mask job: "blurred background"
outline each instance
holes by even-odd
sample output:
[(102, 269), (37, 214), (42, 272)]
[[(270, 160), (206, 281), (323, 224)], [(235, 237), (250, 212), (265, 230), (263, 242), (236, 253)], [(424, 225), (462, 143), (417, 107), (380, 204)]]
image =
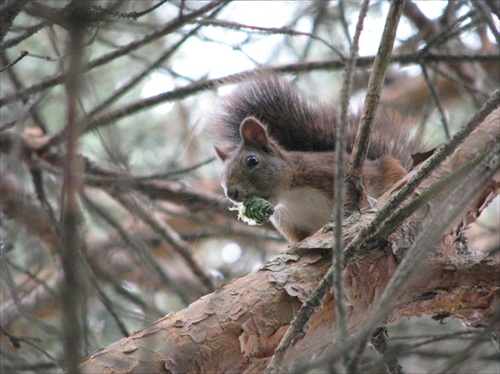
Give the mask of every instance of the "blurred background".
[[(289, 78), (314, 101), (337, 102), (344, 64), (355, 29), (361, 1), (127, 1), (1, 0), (0, 126), (1, 218), (0, 278), (1, 372), (59, 372), (63, 352), (61, 320), (66, 312), (61, 295), (69, 289), (63, 269), (69, 265), (79, 276), (74, 290), (80, 301), (78, 320), (84, 336), (81, 358), (170, 312), (181, 309), (216, 287), (258, 268), (261, 263), (288, 248), (272, 226), (250, 227), (237, 220), (218, 183), (221, 169), (205, 129), (218, 102), (234, 87), (223, 78), (236, 82), (257, 67), (266, 66)], [(500, 66), (498, 49), (500, 3), (496, 1), (456, 1), (407, 1), (398, 30), (394, 54), (382, 94), (382, 102), (398, 110), (424, 132), (429, 149), (443, 143), (461, 127), (499, 86)], [(401, 363), (408, 373), (427, 372), (443, 365), (456, 353), (470, 356), (459, 372), (499, 372), (497, 350), (487, 338), (469, 350), (475, 332), (454, 319), (440, 322), (425, 317), (401, 321), (389, 326), (389, 335), (401, 348)], [(351, 103), (354, 109), (362, 106), (366, 86), (389, 6), (389, 1), (372, 1), (364, 24)], [(77, 157), (73, 174), (79, 176), (75, 214), (74, 252), (65, 252), (64, 202), (68, 192), (65, 183), (68, 129), (72, 120), (76, 132)], [(476, 251), (499, 250), (498, 198), (468, 231), (469, 247)], [(75, 30), (81, 30), (81, 46), (75, 49)], [(81, 76), (75, 94), (69, 82)], [(78, 50), (80, 61), (71, 60)], [(73, 260), (66, 266), (65, 253)]]

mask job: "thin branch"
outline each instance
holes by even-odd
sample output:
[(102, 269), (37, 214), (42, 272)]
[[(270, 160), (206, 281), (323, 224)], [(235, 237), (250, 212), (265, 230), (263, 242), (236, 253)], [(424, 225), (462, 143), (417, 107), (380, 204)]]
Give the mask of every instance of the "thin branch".
[(280, 34), (292, 36), (306, 36), (312, 39), (316, 40), (320, 42), (326, 46), (336, 54), (338, 55), (341, 60), (345, 60), (345, 56), (342, 51), (327, 41), (320, 37), (311, 33), (298, 31), (286, 28), (273, 28), (254, 26), (246, 25), (233, 22), (218, 20), (203, 20), (196, 22), (203, 25), (216, 26), (235, 29), (238, 30), (245, 29), (262, 33), (269, 34)]
[(152, 12), (157, 9), (169, 0), (160, 0), (159, 2), (144, 10), (139, 12), (131, 12), (124, 14), (120, 14), (120, 16), (127, 18), (137, 19), (143, 16)]
[[(124, 229), (117, 220), (85, 194), (82, 195), (83, 200), (88, 207), (105, 221), (108, 225), (112, 227), (129, 246), (132, 251), (131, 254), (140, 261), (146, 265), (146, 269), (152, 269), (156, 274), (164, 285), (174, 291), (187, 306), (192, 301), (187, 298), (182, 287), (181, 287), (164, 272), (159, 263), (151, 254), (151, 252), (147, 247), (137, 240)], [(92, 267), (96, 273), (101, 273), (103, 272), (98, 263), (95, 265), (92, 257), (88, 259), (89, 264), (93, 264)], [(144, 302), (134, 299), (133, 301), (142, 305)], [(111, 279), (107, 278), (107, 280), (114, 284)]]
[[(445, 62), (449, 63), (462, 62), (472, 63), (473, 62), (498, 63), (498, 54), (487, 55), (481, 54), (420, 54), (411, 53), (392, 56), (390, 62), (406, 65), (407, 64), (419, 64), (423, 62)], [(325, 60), (302, 62), (280, 65), (270, 69), (270, 71), (279, 72), (305, 72), (321, 70), (343, 69), (345, 66), (345, 61), (338, 59)], [(25, 98), (35, 93), (40, 92), (64, 82), (65, 77), (64, 73), (48, 78), (41, 82), (35, 84), (21, 91), (5, 95), (0, 101), (0, 107), (17, 100)], [(356, 65), (360, 68), (372, 67), (375, 57), (371, 56), (359, 57)], [(167, 95), (161, 94), (156, 96), (154, 100), (149, 100), (150, 106), (175, 99), (178, 95)], [(88, 70), (106, 63), (113, 59), (111, 56), (106, 55), (95, 60), (88, 65), (86, 69)], [(202, 86), (192, 91), (188, 91), (177, 98), (182, 98), (197, 91), (214, 88), (217, 82), (206, 81), (207, 86)], [(123, 56), (119, 54), (114, 58)], [(128, 53), (128, 50), (122, 54)], [(139, 44), (136, 48), (142, 45)]]
[[(487, 339), (491, 332), (496, 329), (500, 320), (500, 310), (497, 309), (495, 312), (492, 319), (488, 324), (481, 332), (477, 334), (471, 342), (459, 352), (455, 354), (444, 364), (438, 369), (432, 372), (442, 374), (454, 372), (463, 362), (470, 358), (471, 352), (475, 350), (480, 343)], [(495, 361), (498, 362), (498, 355), (496, 355)]]
[[(421, 51), (421, 54), (424, 55), (432, 50), (441, 50), (447, 52), (457, 48), (445, 43), (455, 38), (456, 43), (463, 45), (458, 36), (476, 26), (479, 22), (474, 11), (470, 11), (456, 19), (451, 25), (443, 29), (439, 28), (440, 23), (429, 20), (422, 12), (417, 5), (410, 1), (408, 1), (405, 11), (405, 15), (421, 30), (424, 38), (427, 43)], [(449, 69), (454, 71), (461, 79), (472, 83), (473, 86), (478, 84), (473, 80), (477, 80), (477, 74), (474, 74), (470, 67), (466, 66), (462, 60), (455, 64), (448, 64)], [(469, 19), (469, 23), (462, 26), (459, 24)], [(472, 95), (474, 101), (479, 102), (478, 98)]]
[(396, 229), (399, 224), (414, 213), (438, 194), (444, 191), (449, 191), (451, 186), (455, 186), (463, 180), (470, 171), (482, 161), (484, 157), (477, 157), (477, 158), (460, 167), (425, 190), (420, 193), (407, 204), (393, 212), (389, 218), (383, 223), (374, 235), (366, 239), (365, 243), (374, 242), (381, 238), (386, 237)]
[[(437, 64), (433, 64), (429, 66), (434, 72), (450, 81), (467, 92), (470, 93), (474, 100), (476, 98), (476, 94), (481, 96), (483, 99), (487, 99), (489, 96), (489, 94), (483, 90), (481, 90), (461, 78), (453, 71), (449, 72), (446, 71)], [(425, 65), (428, 66), (430, 64)]]
[(35, 274), (29, 270), (23, 268), (17, 265), (11, 261), (7, 259), (5, 261), (7, 262), (9, 266), (21, 273), (25, 274), (31, 279), (39, 285), (43, 287), (47, 292), (49, 294), (53, 297), (54, 300), (58, 299), (59, 296), (56, 291), (43, 280), (41, 279)]
[[(110, 273), (108, 268), (104, 269), (95, 264), (96, 261), (92, 258), (87, 257), (87, 262), (91, 268), (93, 273), (100, 279), (112, 286), (116, 294), (120, 295), (126, 300), (136, 305), (143, 310), (146, 315), (153, 317), (160, 317), (165, 315), (166, 313), (151, 305), (138, 295), (123, 285), (123, 281), (115, 277)], [(188, 305), (187, 301), (185, 304)]]
[[(25, 113), (29, 113), (35, 124), (46, 134), (47, 128), (41, 116), (37, 111), (37, 107), (40, 102), (43, 95), (35, 95), (28, 99), (22, 100), (23, 107), (20, 113), (10, 121), (11, 123), (16, 121), (21, 125), (25, 119)], [(13, 66), (15, 65), (11, 65), (11, 68), (7, 70), (7, 74), (15, 89), (20, 90), (24, 88), (24, 84), (21, 77)], [(5, 65), (9, 65), (7, 57), (5, 51), (0, 52), (2, 61)], [(5, 126), (2, 126), (3, 129)]]
[(88, 115), (91, 117), (109, 106), (120, 98), (128, 92), (141, 81), (150, 74), (151, 71), (158, 67), (175, 53), (178, 49), (186, 40), (197, 32), (199, 28), (195, 28), (184, 36), (176, 43), (166, 51), (160, 55), (157, 59), (146, 67), (142, 72), (131, 78), (125, 83), (115, 92), (106, 99), (99, 103), (99, 105), (92, 109)]
[[(89, 162), (85, 162), (86, 173), (82, 175), (85, 184), (90, 186), (109, 189), (114, 188), (119, 188), (125, 185), (131, 189), (134, 189), (153, 200), (168, 200), (178, 203), (181, 201), (190, 209), (196, 211), (208, 209), (215, 211), (220, 214), (230, 215), (228, 208), (231, 204), (221, 195), (192, 187), (177, 181), (168, 181), (164, 179), (172, 175), (175, 175), (189, 169), (196, 168), (210, 162), (210, 159), (206, 161), (193, 166), (178, 170), (174, 170), (171, 175), (169, 172), (157, 174), (155, 179), (153, 175), (144, 177), (136, 176), (132, 176), (121, 171), (118, 171), (93, 164)], [(65, 159), (59, 154), (50, 154), (45, 156), (48, 160), (39, 156), (35, 155), (32, 160), (25, 160), (27, 163), (33, 161), (36, 167), (44, 169), (55, 175), (61, 175), (60, 165)], [(14, 137), (4, 137), (0, 136), (1, 149), (7, 151), (14, 145), (23, 141)], [(23, 153), (27, 153), (35, 150), (29, 149), (22, 149)]]
[(138, 200), (133, 200), (131, 197), (124, 194), (120, 194), (115, 197), (126, 209), (135, 214), (146, 223), (166, 241), (184, 260), (191, 269), (195, 275), (209, 292), (213, 291), (215, 288), (214, 281), (212, 277), (208, 272), (195, 258), (193, 251), (185, 241), (165, 222), (155, 217), (153, 212), (149, 212), (147, 208)]
[[(198, 92), (206, 91), (230, 82), (234, 83), (239, 80), (243, 80), (254, 74), (253, 70), (221, 78), (203, 81), (198, 81), (175, 90), (163, 93), (126, 105), (95, 118), (87, 119), (84, 124), (84, 128), (83, 132), (87, 132), (96, 128), (110, 124), (122, 118), (162, 103), (182, 99)], [(344, 62), (337, 60), (327, 62), (300, 63), (285, 65), (269, 69), (270, 71), (279, 72), (297, 72), (314, 70), (319, 69), (342, 68), (346, 65)], [(393, 59), (394, 62), (405, 63), (427, 61), (435, 61), (437, 56), (426, 56), (418, 57), (412, 56), (398, 56)], [(52, 146), (56, 145), (63, 141), (66, 135), (67, 130), (63, 129), (58, 133), (54, 134), (50, 140), (38, 150), (42, 153)], [(489, 56), (475, 57), (469, 56), (471, 61), (482, 60), (497, 62), (499, 56)], [(373, 58), (359, 58), (358, 61), (364, 61), (363, 66), (368, 66), (373, 62)], [(439, 56), (444, 58), (445, 61), (451, 62), (456, 61), (458, 56)], [(5, 103), (5, 100), (0, 100), (0, 106)], [(460, 56), (463, 58), (467, 58), (467, 56)]]
[(105, 293), (102, 288), (93, 276), (90, 281), (98, 294), (99, 298), (112, 318), (115, 322), (122, 335), (125, 337), (129, 336), (129, 331), (124, 323), (115, 309), (116, 307), (115, 305)]
[(0, 332), (4, 335), (9, 338), (9, 339), (15, 348), (21, 348), (21, 343), (27, 345), (43, 355), (51, 362), (46, 364), (52, 367), (58, 367), (58, 360), (47, 352), (46, 350), (42, 348), (38, 345), (34, 343), (35, 339), (33, 338), (29, 338), (22, 336), (22, 337), (10, 335), (4, 328), (0, 326)]
[(381, 355), (383, 362), (388, 374), (405, 374), (401, 366), (393, 353), (393, 348), (389, 349), (389, 344), (387, 332), (387, 327), (383, 327), (376, 330), (371, 339), (371, 343), (379, 354)]
[(145, 181), (155, 179), (167, 179), (171, 178), (175, 176), (191, 173), (191, 172), (196, 170), (203, 166), (207, 165), (215, 161), (217, 157), (211, 157), (206, 160), (202, 161), (191, 166), (186, 167), (172, 171), (168, 171), (164, 173), (160, 173), (142, 177), (136, 177), (135, 179), (138, 181)]
[[(311, 12), (314, 12), (314, 15), (310, 35), (316, 35), (323, 20), (327, 14), (328, 10), (329, 2), (320, 0), (316, 0), (309, 8)], [(308, 39), (305, 45), (301, 54), (300, 60), (305, 60), (309, 55), (311, 48), (313, 45), (314, 38), (310, 38), (312, 39)], [(299, 14), (299, 18), (294, 20), (293, 24), (297, 24), (297, 20), (301, 18), (304, 14)]]
[(48, 25), (49, 25), (54, 21), (48, 20), (44, 20), (36, 25), (32, 26), (25, 30), (26, 31), (22, 34), (2, 42), (0, 45), (0, 50), (5, 50), (14, 46), (20, 43), (34, 34)]
[[(343, 223), (345, 203), (345, 175), (346, 169), (345, 165), (346, 151), (346, 135), (348, 124), (348, 117), (349, 105), (359, 47), (359, 41), (369, 6), (371, 0), (365, 0), (362, 4), (359, 13), (354, 36), (350, 48), (349, 59), (344, 70), (343, 80), (341, 94), (335, 149), (334, 180), (339, 182), (334, 184), (334, 201), (335, 201), (333, 214), (334, 224), (334, 242), (336, 245), (333, 249), (333, 265), (334, 269), (333, 284), (336, 301), (335, 305), (336, 319), (336, 326), (339, 331), (339, 341), (347, 341), (349, 335), (347, 323), (346, 308), (346, 301), (343, 269), (344, 265)], [(344, 358), (344, 362), (348, 362), (348, 356)]]
[(483, 19), (485, 19), (488, 26), (496, 41), (497, 45), (500, 45), (500, 33), (498, 27), (498, 22), (494, 21), (490, 11), (489, 11), (483, 3), (479, 2), (474, 2), (474, 7), (478, 10), (481, 15)]
[(352, 151), (352, 158), (348, 168), (348, 182), (346, 185), (346, 189), (349, 196), (353, 196), (353, 201), (349, 202), (348, 210), (353, 211), (358, 210), (357, 206), (362, 192), (361, 172), (369, 147), (369, 140), (371, 132), (371, 128), (376, 111), (379, 102), (385, 76), (393, 49), (397, 27), (403, 11), (405, 0), (391, 0), (391, 4), (388, 12), (384, 29), (380, 42), (377, 54), (368, 84), (366, 96), (362, 116)]
[(341, 24), (347, 40), (347, 41), (350, 46), (352, 42), (351, 37), (349, 30), (349, 26), (346, 17), (345, 10), (345, 6), (346, 0), (339, 0), (338, 5), (340, 16), (339, 16)]
[(496, 15), (499, 19), (500, 17), (500, 5), (495, 1), (497, 0), (486, 0), (486, 3), (490, 9), (492, 13)]
[(25, 57), (29, 54), (29, 52), (23, 49), (13, 61), (7, 64), (1, 69), (0, 68), (0, 73), (1, 73), (10, 68), (16, 64)]
[(30, 99), (26, 100), (26, 101), (15, 117), (0, 125), (0, 133), (13, 127), (24, 122), (30, 114), (33, 118), (33, 119), (41, 129), (44, 133), (46, 130), (46, 128), (43, 122), (42, 122), (35, 109), (41, 98), (35, 96)]
[(457, 339), (462, 340), (470, 340), (471, 336), (473, 337), (478, 335), (478, 331), (458, 331), (460, 332), (446, 333), (448, 334), (416, 336), (415, 335), (402, 337), (391, 337), (391, 340), (411, 340), (425, 338), (424, 340), (411, 344), (398, 343), (392, 350), (391, 354), (400, 354), (404, 355), (409, 354), (417, 348), (424, 347), (424, 346), (438, 342), (453, 340)]
[[(18, 287), (17, 287), (10, 270), (3, 258), (4, 254), (0, 251), (0, 267), (2, 280), (2, 284), (6, 286), (8, 290), (8, 293), (12, 301), (11, 303), (15, 309), (15, 313), (16, 317), (21, 316), (32, 323), (46, 333), (55, 335), (59, 337), (62, 336), (62, 332), (56, 327), (46, 322), (29, 312), (25, 305), (25, 301), (20, 296)], [(2, 319), (2, 323), (9, 323), (8, 318), (5, 322), (5, 305), (2, 304), (3, 313), (1, 315)]]
[(431, 80), (427, 72), (426, 66), (422, 64), (421, 67), (422, 74), (426, 82), (430, 92), (433, 100), (438, 110), (445, 134), (446, 139), (449, 140), (451, 136), (447, 119), (440, 99), (436, 89), (435, 84)]
[[(458, 26), (460, 23), (470, 18), (475, 14), (471, 11), (456, 19), (454, 23), (450, 25), (444, 30), (436, 30), (435, 33), (431, 34), (427, 37), (427, 43), (423, 50), (424, 53), (429, 52), (432, 48), (436, 49), (439, 47), (443, 47), (442, 45), (447, 41), (457, 36), (471, 28), (477, 24), (472, 20), (467, 24), (458, 28)], [(426, 22), (430, 24), (435, 24), (434, 22), (426, 18)]]
[[(295, 315), (290, 323), (290, 325), (280, 342), (266, 368), (265, 374), (280, 373), (284, 358), (287, 351), (290, 347), (295, 339), (305, 334), (307, 324), (312, 314), (320, 307), (327, 292), (331, 289), (333, 281), (333, 274), (334, 270), (332, 265), (317, 287), (306, 301), (301, 306), (299, 310)], [(338, 355), (344, 355), (348, 349), (348, 342), (343, 342), (343, 349)]]
[[(326, 283), (333, 283), (335, 287), (335, 294), (339, 301), (335, 304), (337, 317), (335, 325), (339, 328), (341, 341), (347, 340), (348, 332), (345, 311), (345, 293), (343, 281), (343, 266), (344, 262), (343, 255), (342, 226), (343, 213), (344, 183), (336, 183), (334, 192), (337, 203), (334, 210), (335, 227), (333, 253), (333, 262), (331, 278)], [(364, 20), (368, 10), (369, 1), (364, 1), (359, 14), (354, 41), (351, 45), (350, 54), (344, 74), (341, 97), (341, 106), (339, 116), (339, 124), (336, 137), (336, 162), (334, 166), (334, 178), (341, 181), (345, 174), (344, 170), (345, 136), (350, 93), (358, 52), (359, 40)], [(328, 288), (322, 287), (317, 297), (313, 295), (303, 304), (295, 316), (265, 369), (265, 373), (280, 372), (285, 354), (292, 343), (304, 330), (305, 325), (322, 301), (324, 295), (319, 294), (328, 292)]]

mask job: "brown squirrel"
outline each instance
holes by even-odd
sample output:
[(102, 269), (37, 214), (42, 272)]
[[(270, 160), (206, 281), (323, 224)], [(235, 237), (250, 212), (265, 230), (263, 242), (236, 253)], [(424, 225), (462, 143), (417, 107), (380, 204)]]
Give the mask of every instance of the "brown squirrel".
[[(268, 200), (276, 210), (270, 220), (289, 242), (297, 242), (314, 233), (330, 220), (333, 210), (333, 201), (335, 129), (337, 124), (337, 109), (335, 105), (318, 105), (309, 101), (288, 82), (274, 75), (257, 75), (253, 80), (239, 85), (231, 95), (223, 99), (211, 125), (211, 131), (215, 138), (217, 156), (225, 163), (221, 178), (226, 197), (240, 204), (249, 194)], [(381, 110), (377, 115), (373, 127), (370, 145), (362, 173), (364, 187), (368, 196), (377, 198), (407, 173), (407, 169), (411, 166), (411, 155), (419, 150), (422, 141), (417, 137), (411, 138), (409, 128), (399, 116), (389, 110)], [(347, 130), (347, 159), (351, 151), (360, 117), (351, 113)]]

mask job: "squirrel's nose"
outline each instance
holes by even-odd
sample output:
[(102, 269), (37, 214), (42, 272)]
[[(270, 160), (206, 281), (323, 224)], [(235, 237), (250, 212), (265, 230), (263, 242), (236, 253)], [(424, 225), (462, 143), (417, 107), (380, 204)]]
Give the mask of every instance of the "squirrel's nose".
[(226, 196), (230, 199), (236, 202), (242, 202), (243, 200), (243, 195), (241, 191), (237, 188), (233, 187), (228, 187), (226, 191)]

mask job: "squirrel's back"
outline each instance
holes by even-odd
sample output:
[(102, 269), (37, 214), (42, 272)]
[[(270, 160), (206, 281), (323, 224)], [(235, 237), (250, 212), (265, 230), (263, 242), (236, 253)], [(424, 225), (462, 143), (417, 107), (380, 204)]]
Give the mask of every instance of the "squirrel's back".
[[(253, 116), (265, 124), (270, 135), (284, 148), (289, 151), (333, 151), (335, 147), (335, 130), (338, 121), (337, 105), (318, 104), (306, 98), (304, 94), (283, 78), (272, 74), (257, 74), (254, 78), (238, 85), (231, 94), (223, 98), (217, 108), (211, 131), (214, 135), (216, 146), (225, 151), (230, 151), (236, 148), (241, 142), (239, 127), (245, 118)], [(412, 166), (411, 155), (421, 149), (421, 139), (411, 135), (411, 130), (397, 113), (386, 109), (379, 109), (372, 130), (371, 140), (368, 158), (373, 160), (389, 154), (399, 160), (407, 170)], [(349, 113), (347, 134), (347, 151), (351, 152), (360, 118), (358, 113)]]

